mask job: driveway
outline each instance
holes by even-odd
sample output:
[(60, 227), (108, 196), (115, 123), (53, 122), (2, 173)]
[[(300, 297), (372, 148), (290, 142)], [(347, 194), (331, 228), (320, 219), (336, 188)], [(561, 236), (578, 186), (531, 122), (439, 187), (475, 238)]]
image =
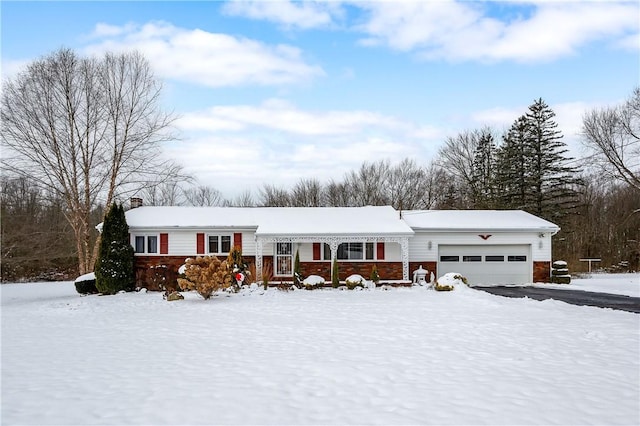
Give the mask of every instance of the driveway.
[(521, 298), (526, 297), (537, 300), (553, 299), (576, 305), (608, 308), (636, 313), (640, 313), (640, 297), (630, 297), (630, 296), (574, 290), (564, 290), (533, 287), (516, 287), (494, 286), (489, 287), (479, 286), (474, 286), (473, 288), (504, 297)]

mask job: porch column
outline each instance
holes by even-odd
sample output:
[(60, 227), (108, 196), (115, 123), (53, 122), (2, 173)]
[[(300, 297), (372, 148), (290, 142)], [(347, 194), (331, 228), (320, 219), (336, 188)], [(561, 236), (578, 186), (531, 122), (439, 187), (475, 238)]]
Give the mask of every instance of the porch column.
[[(337, 239), (333, 238), (332, 238), (329, 243), (331, 252), (331, 264), (330, 268), (331, 274), (331, 279), (333, 282), (333, 267), (334, 261), (336, 261), (337, 256), (337, 252), (339, 243)], [(339, 281), (339, 276), (338, 279)]]
[(403, 269), (403, 280), (409, 280), (409, 260), (408, 239), (408, 237), (401, 238), (400, 245), (401, 243), (401, 249)]
[(256, 283), (262, 281), (263, 258), (262, 256), (263, 250), (263, 241), (261, 237), (257, 237), (256, 242), (256, 257), (255, 261), (256, 265)]

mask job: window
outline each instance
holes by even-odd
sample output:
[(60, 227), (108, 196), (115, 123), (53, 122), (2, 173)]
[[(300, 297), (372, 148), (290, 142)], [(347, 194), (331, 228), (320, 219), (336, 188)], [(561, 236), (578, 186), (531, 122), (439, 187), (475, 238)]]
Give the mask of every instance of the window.
[(504, 260), (504, 256), (500, 255), (489, 255), (485, 256), (485, 261), (488, 262), (503, 262)]
[(151, 236), (147, 236), (147, 252), (150, 253), (157, 253), (158, 251), (158, 237), (155, 235)]
[(467, 256), (463, 256), (463, 262), (481, 262), (482, 258), (482, 256), (478, 255), (465, 255)]
[(325, 243), (323, 245), (323, 260), (331, 260), (331, 249), (329, 244)]
[(292, 243), (276, 243), (276, 260), (275, 258), (276, 268), (275, 275), (279, 276), (288, 275), (292, 275), (293, 271), (292, 266)]
[(445, 255), (441, 256), (440, 257), (440, 261), (443, 262), (458, 262), (459, 260), (459, 256)]
[(342, 260), (363, 260), (363, 243), (343, 243), (338, 246), (337, 259)]
[(143, 236), (135, 236), (135, 242), (134, 249), (135, 253), (145, 253), (145, 237)]
[(372, 260), (375, 258), (374, 255), (374, 243), (370, 242), (367, 242), (366, 245), (366, 253), (365, 253), (367, 261), (368, 260)]
[(209, 253), (221, 254), (224, 253), (229, 253), (231, 249), (231, 235), (208, 235), (208, 249)]
[(527, 256), (525, 255), (512, 255), (508, 256), (508, 261), (511, 262), (526, 262), (527, 260)]
[(140, 254), (157, 254), (159, 249), (158, 243), (159, 239), (157, 233), (152, 235), (135, 235), (133, 243), (134, 252)]

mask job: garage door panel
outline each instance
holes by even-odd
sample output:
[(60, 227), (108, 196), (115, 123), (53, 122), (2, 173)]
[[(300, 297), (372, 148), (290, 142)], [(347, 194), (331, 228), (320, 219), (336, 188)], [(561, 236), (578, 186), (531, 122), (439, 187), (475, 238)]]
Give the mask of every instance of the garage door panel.
[(470, 284), (518, 284), (532, 281), (532, 270), (531, 249), (529, 245), (503, 245), (463, 246), (445, 245), (439, 247), (438, 275), (442, 275), (449, 272), (457, 272), (468, 278)]

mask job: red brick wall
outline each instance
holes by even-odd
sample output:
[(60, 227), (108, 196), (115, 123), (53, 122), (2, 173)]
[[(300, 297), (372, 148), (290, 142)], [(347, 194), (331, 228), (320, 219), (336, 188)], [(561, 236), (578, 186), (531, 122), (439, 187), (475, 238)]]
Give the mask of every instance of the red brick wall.
[(533, 282), (543, 282), (547, 283), (550, 282), (551, 268), (551, 262), (543, 261), (533, 261)]

